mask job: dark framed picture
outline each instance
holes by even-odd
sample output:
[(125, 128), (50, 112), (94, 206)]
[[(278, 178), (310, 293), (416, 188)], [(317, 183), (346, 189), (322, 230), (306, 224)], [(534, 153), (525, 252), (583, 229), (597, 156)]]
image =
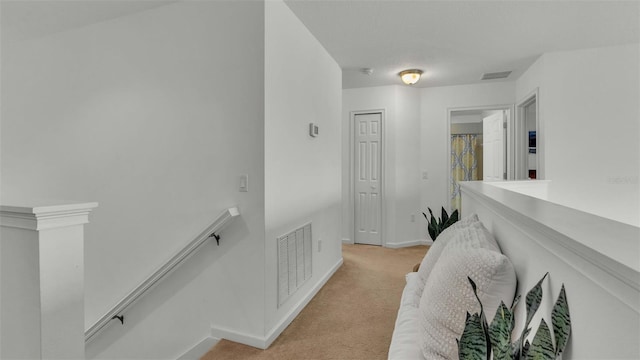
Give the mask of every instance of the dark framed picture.
[(535, 148), (536, 146), (536, 131), (529, 131), (529, 147), (531, 148)]

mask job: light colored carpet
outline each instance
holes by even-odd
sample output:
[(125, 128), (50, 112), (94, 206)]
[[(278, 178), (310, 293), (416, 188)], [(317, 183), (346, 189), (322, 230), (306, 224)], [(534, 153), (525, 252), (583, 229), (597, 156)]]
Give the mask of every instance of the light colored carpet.
[(358, 245), (343, 245), (344, 264), (325, 285), (292, 323), (266, 351), (225, 340), (221, 341), (202, 357), (203, 360), (264, 360), (268, 359), (279, 360), (291, 359), (320, 360), (328, 359), (343, 360), (365, 360), (386, 359), (402, 291), (405, 284), (404, 275), (412, 270), (413, 266), (421, 261), (427, 250), (428, 246), (419, 246), (397, 249), (390, 249), (376, 246)]

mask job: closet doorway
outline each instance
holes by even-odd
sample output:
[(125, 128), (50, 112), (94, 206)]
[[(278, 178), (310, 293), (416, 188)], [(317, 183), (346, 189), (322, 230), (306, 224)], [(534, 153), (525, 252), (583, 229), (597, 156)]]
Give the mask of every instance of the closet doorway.
[(449, 178), (447, 191), (451, 211), (462, 208), (459, 181), (495, 181), (513, 179), (512, 168), (511, 133), (512, 123), (513, 105), (498, 105), (486, 107), (450, 109), (448, 115), (448, 144), (447, 171)]
[(352, 206), (354, 217), (354, 244), (382, 245), (382, 226), (384, 215), (383, 207), (384, 141), (384, 111), (367, 111), (365, 112), (352, 112), (351, 166), (352, 190)]

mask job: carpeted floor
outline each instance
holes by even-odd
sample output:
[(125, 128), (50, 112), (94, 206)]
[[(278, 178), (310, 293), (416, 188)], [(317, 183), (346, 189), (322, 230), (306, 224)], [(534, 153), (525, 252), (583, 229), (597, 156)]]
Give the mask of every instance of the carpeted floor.
[(262, 360), (266, 359), (281, 360), (322, 360), (326, 359), (345, 360), (365, 360), (386, 359), (401, 295), (405, 282), (404, 275), (412, 270), (413, 266), (422, 259), (428, 248), (424, 246), (395, 249), (363, 245), (344, 245), (343, 250), (344, 264), (325, 285), (292, 323), (266, 351), (224, 340), (216, 344), (201, 360)]

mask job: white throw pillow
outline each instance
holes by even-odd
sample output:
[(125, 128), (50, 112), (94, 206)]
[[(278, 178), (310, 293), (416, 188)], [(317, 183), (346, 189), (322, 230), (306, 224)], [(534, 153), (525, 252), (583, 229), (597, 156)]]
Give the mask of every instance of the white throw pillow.
[(491, 321), (501, 301), (510, 306), (516, 290), (516, 276), (514, 268), (508, 258), (499, 252), (486, 249), (462, 249), (455, 247), (447, 247), (443, 252), (427, 281), (419, 306), (419, 316), (420, 346), (425, 359), (458, 359), (457, 341), (463, 333), (467, 311), (472, 314), (481, 310), (467, 277), (472, 278), (477, 285), (478, 295), (483, 304), (487, 321)]
[(432, 246), (430, 247), (422, 261), (418, 270), (418, 281), (414, 298), (414, 305), (418, 306), (427, 280), (438, 259), (443, 251), (451, 242), (455, 242), (457, 247), (472, 248), (486, 248), (499, 251), (499, 247), (495, 239), (479, 220), (476, 213), (457, 222), (442, 232)]

